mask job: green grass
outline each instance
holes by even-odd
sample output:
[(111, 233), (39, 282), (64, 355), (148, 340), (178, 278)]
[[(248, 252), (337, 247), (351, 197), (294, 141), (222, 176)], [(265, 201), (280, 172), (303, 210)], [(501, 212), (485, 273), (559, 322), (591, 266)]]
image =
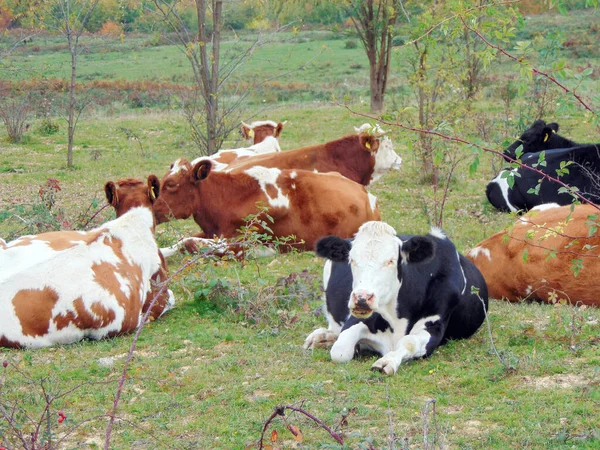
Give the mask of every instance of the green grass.
[[(490, 321), (493, 343), (503, 362), (495, 355), (486, 325), (470, 340), (452, 342), (436, 351), (430, 358), (409, 362), (389, 379), (369, 370), (376, 356), (364, 355), (343, 366), (332, 363), (326, 350), (304, 351), (301, 344), (312, 330), (326, 323), (319, 314), (322, 261), (309, 251), (253, 261), (244, 266), (230, 262), (197, 262), (171, 282), (178, 302), (175, 309), (143, 330), (125, 386), (111, 448), (194, 449), (242, 449), (259, 438), (264, 423), (276, 405), (295, 404), (333, 427), (354, 407), (343, 430), (347, 448), (391, 448), (390, 435), (395, 436), (398, 449), (406, 438), (410, 448), (424, 448), (424, 419), (429, 427), (429, 444), (434, 436), (451, 449), (538, 449), (597, 448), (599, 444), (597, 413), (599, 402), (598, 309), (490, 301)], [(0, 131), (0, 212), (16, 204), (36, 204), (38, 188), (50, 177), (60, 180), (57, 206), (71, 219), (84, 212), (94, 198), (103, 203), (103, 183), (125, 177), (163, 176), (175, 158), (198, 156), (179, 111), (117, 107), (89, 110), (81, 119), (76, 135), (75, 168), (66, 170), (66, 132), (64, 123), (55, 135), (37, 133), (38, 120), (33, 121), (24, 144), (9, 144)], [(61, 449), (102, 449), (107, 421), (102, 415), (111, 409), (131, 335), (108, 340), (34, 351), (0, 350), (0, 358), (11, 363), (6, 369), (0, 368), (1, 404), (23, 406), (36, 423), (43, 407), (39, 380), (54, 394), (68, 393), (53, 403), (53, 413), (64, 411), (69, 419), (60, 425), (52, 415), (51, 428), (56, 437), (62, 437), (69, 427), (80, 424)], [(287, 76), (279, 93), (265, 99), (266, 111), (249, 107), (246, 116), (288, 121), (281, 140), (283, 150), (332, 140), (348, 133), (366, 120), (326, 100), (332, 92), (365, 92), (350, 98), (351, 108), (363, 114), (368, 106), (366, 65), (361, 49), (345, 50), (343, 39), (320, 40), (278, 44), (263, 48), (239, 76), (260, 73), (263, 78), (315, 58), (306, 69)], [(369, 190), (379, 198), (383, 218), (402, 233), (425, 233), (430, 225), (429, 212), (439, 196), (423, 179), (415, 149), (418, 135), (398, 127), (386, 126), (404, 165), (399, 172), (390, 173)], [(513, 221), (510, 216), (494, 212), (485, 201), (484, 186), (500, 163), (485, 154), (475, 175), (468, 174), (470, 149), (457, 145), (451, 150), (466, 157), (450, 186), (444, 217), (444, 229), (463, 252)], [(100, 53), (82, 54), (81, 73), (91, 79), (154, 78), (183, 80), (187, 73), (187, 63), (178, 64), (176, 51), (168, 47), (146, 47), (142, 36), (134, 42), (115, 43)], [(497, 150), (518, 132), (498, 99), (491, 94), (479, 100), (461, 128), (461, 136)], [(301, 428), (304, 442), (295, 444), (281, 417), (274, 422), (280, 448), (339, 448), (324, 431), (299, 415), (291, 414), (286, 421)], [(565, 135), (582, 142), (597, 141), (597, 130), (589, 126), (580, 108), (572, 114), (550, 118), (559, 122)], [(157, 238), (163, 246), (198, 229), (192, 221), (184, 221), (158, 226)], [(57, 76), (66, 54), (39, 52), (34, 55), (38, 67), (46, 66), (48, 76)], [(6, 237), (23, 225), (13, 218), (0, 223), (0, 236)], [(293, 83), (310, 85), (308, 92), (285, 93)], [(172, 273), (189, 259), (178, 255), (169, 263)], [(424, 414), (424, 407), (432, 398), (436, 400), (435, 428), (431, 408)], [(17, 65), (31, 60), (25, 53), (13, 56)], [(509, 73), (515, 68), (504, 62), (497, 73)], [(0, 420), (0, 443), (8, 431), (5, 422)], [(232, 135), (225, 148), (243, 145)], [(521, 104), (508, 111), (516, 123)], [(285, 278), (308, 270), (296, 283)], [(597, 90), (593, 91), (583, 86), (582, 94), (591, 99)], [(210, 290), (217, 279), (227, 287)], [(129, 140), (123, 127), (141, 139)], [(32, 424), (19, 415), (20, 422), (29, 430)], [(348, 69), (355, 60), (364, 68)], [(401, 84), (401, 73), (391, 83)]]

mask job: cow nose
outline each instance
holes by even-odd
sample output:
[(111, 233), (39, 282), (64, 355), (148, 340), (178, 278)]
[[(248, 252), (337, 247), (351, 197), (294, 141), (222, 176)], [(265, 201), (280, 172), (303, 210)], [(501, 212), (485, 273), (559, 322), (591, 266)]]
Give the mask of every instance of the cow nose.
[(368, 307), (370, 308), (373, 302), (375, 296), (373, 293), (362, 291), (358, 291), (353, 293), (354, 303), (357, 307)]

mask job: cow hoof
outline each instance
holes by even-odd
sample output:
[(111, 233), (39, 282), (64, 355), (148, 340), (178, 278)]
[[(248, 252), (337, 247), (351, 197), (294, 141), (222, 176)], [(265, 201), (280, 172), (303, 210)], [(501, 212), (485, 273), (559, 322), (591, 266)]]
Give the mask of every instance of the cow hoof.
[(338, 335), (324, 328), (320, 328), (312, 332), (306, 339), (303, 346), (305, 349), (322, 348), (326, 348), (330, 347), (334, 344), (337, 339)]
[(396, 371), (393, 365), (390, 361), (384, 360), (383, 358), (378, 360), (372, 365), (371, 370), (376, 371), (377, 371), (386, 375), (393, 375), (397, 372)]

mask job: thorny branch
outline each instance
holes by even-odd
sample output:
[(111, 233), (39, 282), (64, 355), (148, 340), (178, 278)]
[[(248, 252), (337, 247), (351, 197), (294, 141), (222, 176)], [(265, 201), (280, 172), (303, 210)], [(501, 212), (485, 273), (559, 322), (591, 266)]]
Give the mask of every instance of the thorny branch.
[(289, 410), (300, 413), (304, 415), (316, 423), (320, 427), (327, 431), (333, 439), (334, 439), (340, 444), (344, 444), (343, 438), (329, 427), (322, 421), (305, 410), (301, 408), (290, 405), (277, 405), (274, 410), (267, 420), (266, 420), (262, 430), (260, 439), (256, 446), (260, 450), (264, 449), (263, 442), (265, 433), (272, 421), (278, 416), (285, 417), (285, 411)]
[[(549, 74), (531, 66), (531, 70), (534, 74), (542, 76), (551, 81), (565, 92), (574, 96), (582, 106), (590, 112), (595, 115), (595, 111), (587, 105), (580, 95), (579, 95), (573, 90), (560, 83), (556, 78)], [(475, 33), (478, 37), (482, 41), (491, 48), (498, 50), (501, 53), (511, 59), (519, 63), (524, 62), (523, 58), (517, 57), (509, 53), (501, 47), (493, 44), (486, 39), (480, 32), (468, 26), (461, 16), (461, 20), (466, 28)]]

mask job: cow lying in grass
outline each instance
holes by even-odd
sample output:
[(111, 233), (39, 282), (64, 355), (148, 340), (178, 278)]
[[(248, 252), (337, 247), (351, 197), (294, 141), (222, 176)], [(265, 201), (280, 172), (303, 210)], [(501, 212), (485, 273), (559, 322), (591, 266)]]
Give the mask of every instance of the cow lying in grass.
[(324, 282), (326, 297), (326, 314), (329, 324), (329, 329), (318, 328), (306, 338), (304, 345), (306, 349), (333, 343), (330, 356), (334, 362), (347, 362), (353, 359), (356, 349), (369, 349), (383, 356), (373, 364), (372, 369), (391, 375), (396, 372), (401, 363), (416, 358), (429, 356), (436, 348), (450, 339), (468, 338), (476, 332), (485, 319), (488, 298), (485, 280), (474, 265), (458, 252), (452, 242), (436, 228), (427, 236), (398, 236), (392, 227), (382, 222), (369, 222), (362, 225), (353, 240), (346, 240), (336, 236), (325, 237), (317, 243), (316, 251), (318, 255), (327, 258), (324, 273)]
[(255, 121), (248, 125), (242, 121), (242, 123), (240, 131), (244, 139), (255, 144), (262, 142), (267, 136), (272, 136), (278, 139), (280, 136), (287, 121), (277, 123), (269, 120), (263, 121)]
[(304, 147), (279, 153), (274, 153), (238, 159), (223, 170), (239, 173), (244, 171), (253, 166), (259, 166), (283, 169), (298, 169), (322, 172), (337, 172), (345, 177), (363, 185), (368, 185), (377, 180), (390, 169), (399, 170), (402, 160), (395, 152), (391, 140), (387, 137), (382, 137), (383, 133), (379, 127), (366, 129), (364, 126), (357, 129), (358, 133), (322, 144)]
[(157, 295), (149, 317), (154, 320), (174, 304), (172, 293), (164, 287), (154, 285), (153, 281), (165, 281), (167, 272), (154, 238), (154, 221), (152, 205), (159, 193), (159, 180), (152, 174), (146, 184), (136, 180), (124, 180), (117, 183), (108, 182), (105, 187), (108, 202), (115, 207), (117, 218), (91, 231), (59, 231), (21, 237), (2, 246), (0, 255), (0, 346), (20, 348), (25, 347), (36, 348), (76, 342), (86, 338), (99, 339), (131, 332), (141, 324), (141, 318)]
[(555, 204), (540, 205), (517, 220), (513, 226), (484, 240), (470, 251), (467, 256), (479, 269), (485, 278), (492, 298), (514, 301), (529, 299), (552, 303), (562, 299), (573, 304), (580, 303), (600, 307), (600, 298), (597, 291), (597, 278), (600, 273), (600, 236), (594, 232), (600, 218), (600, 212), (596, 207), (589, 205), (560, 206)]
[[(380, 219), (375, 197), (369, 194), (364, 187), (335, 173), (324, 174), (298, 170), (282, 170), (274, 168), (252, 167), (240, 173), (215, 172), (212, 161), (203, 160), (193, 165), (181, 158), (174, 163), (171, 170), (161, 179), (161, 194), (154, 206), (157, 222), (162, 223), (172, 219), (185, 219), (192, 216), (203, 231), (194, 237), (204, 239), (237, 237), (248, 216), (257, 215), (269, 225), (270, 230), (259, 230), (277, 238), (294, 236), (291, 247), (299, 249), (313, 249), (318, 238), (330, 234), (337, 234), (344, 237), (351, 237), (365, 221)], [(260, 204), (268, 208), (267, 214), (274, 220), (272, 224), (261, 211)]]

